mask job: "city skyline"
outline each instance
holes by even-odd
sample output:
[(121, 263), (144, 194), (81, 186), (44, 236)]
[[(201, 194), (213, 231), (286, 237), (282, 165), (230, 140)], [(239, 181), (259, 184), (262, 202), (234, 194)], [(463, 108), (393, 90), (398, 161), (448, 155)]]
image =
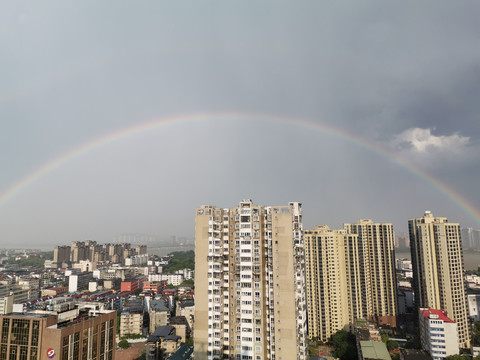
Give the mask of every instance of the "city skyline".
[(207, 202), (213, 205), (234, 203), (240, 198), (253, 198), (258, 205), (302, 201), (305, 229), (327, 224), (333, 228), (365, 218), (391, 223), (395, 232), (406, 232), (408, 219), (429, 210), (467, 227), (480, 228), (480, 197), (476, 182), (480, 175), (479, 71), (480, 50), (477, 46), (480, 10), (475, 4), (432, 1), (391, 4), (369, 0), (359, 4), (352, 1), (295, 4), (283, 1), (259, 4), (210, 2), (206, 4), (133, 4), (117, 1), (115, 10), (104, 4), (65, 4), (55, 1), (46, 5), (1, 3), (0, 8), (0, 70), (0, 160), (3, 166), (0, 181), (0, 247), (48, 247), (91, 239), (105, 244), (121, 234), (151, 234), (166, 239), (173, 235), (193, 239), (192, 210)]

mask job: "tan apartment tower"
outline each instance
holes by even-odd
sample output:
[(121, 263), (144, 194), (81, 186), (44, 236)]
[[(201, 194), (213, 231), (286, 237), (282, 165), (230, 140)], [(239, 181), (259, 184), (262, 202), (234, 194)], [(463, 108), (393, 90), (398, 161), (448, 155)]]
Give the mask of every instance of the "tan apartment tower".
[(304, 271), (304, 257), (302, 233), (302, 218), (301, 203), (295, 202), (282, 206), (257, 206), (250, 200), (242, 200), (238, 206), (230, 209), (204, 205), (196, 210), (195, 237), (195, 327), (194, 338), (195, 360), (231, 359), (278, 360), (306, 359), (306, 313)]
[(394, 235), (392, 223), (375, 223), (371, 220), (367, 219), (360, 219), (356, 224), (344, 224), (344, 228), (348, 234), (358, 234), (358, 240), (357, 244), (358, 248), (360, 274), (361, 299), (362, 317), (375, 321), (380, 325), (388, 325), (396, 328), (397, 303), (396, 292), (395, 258), (394, 249)]
[(333, 334), (342, 329), (349, 331), (353, 330), (354, 319), (361, 316), (361, 298), (358, 249), (358, 234), (349, 234), (343, 229), (331, 229), (325, 225), (318, 226), (313, 230), (305, 230), (304, 234), (306, 273), (306, 288), (308, 316), (308, 338), (317, 338), (324, 342), (328, 341)]
[(458, 223), (449, 223), (446, 217), (435, 217), (428, 210), (423, 217), (408, 219), (412, 264), (414, 277), (413, 282), (416, 302), (416, 306), (420, 308), (429, 308), (445, 310), (449, 318), (456, 321), (460, 348), (466, 349), (470, 347), (470, 339), (464, 278), (463, 277), (464, 271), (463, 256), (461, 244), (460, 227)]

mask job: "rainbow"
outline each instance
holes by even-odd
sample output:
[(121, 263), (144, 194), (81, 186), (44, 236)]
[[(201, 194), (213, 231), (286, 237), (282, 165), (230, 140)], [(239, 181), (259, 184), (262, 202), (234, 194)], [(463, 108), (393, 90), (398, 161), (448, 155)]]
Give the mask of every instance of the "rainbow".
[(287, 124), (317, 131), (352, 143), (375, 153), (388, 161), (395, 163), (432, 186), (448, 198), (480, 225), (480, 211), (464, 197), (455, 190), (417, 166), (401, 158), (379, 144), (370, 142), (360, 137), (334, 127), (309, 121), (304, 119), (265, 115), (260, 115), (229, 113), (222, 114), (198, 114), (163, 118), (147, 122), (117, 131), (95, 139), (76, 148), (42, 165), (5, 190), (0, 196), (0, 207), (4, 206), (9, 200), (40, 178), (53, 171), (66, 163), (97, 149), (126, 138), (144, 133), (155, 129), (192, 122), (199, 122), (207, 120), (217, 120), (228, 121), (249, 120), (264, 121)]

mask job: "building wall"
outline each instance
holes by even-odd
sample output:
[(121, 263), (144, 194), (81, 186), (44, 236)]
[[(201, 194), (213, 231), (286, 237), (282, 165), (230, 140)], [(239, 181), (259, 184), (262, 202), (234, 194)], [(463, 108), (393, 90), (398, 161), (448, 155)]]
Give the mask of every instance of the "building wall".
[(468, 296), (468, 300), (469, 314), (473, 321), (480, 321), (480, 294), (469, 294)]
[(13, 314), (0, 317), (0, 360), (19, 358), (45, 360), (50, 359), (46, 351), (53, 350), (55, 359), (67, 359), (80, 360), (85, 352), (92, 358), (92, 352), (96, 353), (97, 359), (102, 360), (115, 359), (114, 341), (116, 328), (115, 324), (116, 314), (114, 310), (96, 317), (83, 320), (79, 319), (75, 322), (63, 327), (57, 327), (57, 315), (26, 315)]
[(244, 200), (236, 208), (226, 209), (207, 206), (197, 209), (195, 231), (196, 235), (195, 268), (195, 325), (194, 338), (196, 359), (220, 359), (224, 356), (234, 357), (236, 353), (264, 360), (274, 355), (277, 360), (306, 359), (306, 314), (305, 310), (303, 250), (301, 210), (301, 203), (291, 203), (287, 206), (273, 207), (256, 206), (249, 200)]
[(348, 234), (358, 234), (358, 254), (360, 262), (360, 280), (362, 292), (362, 307), (363, 317), (375, 320), (380, 324), (386, 324), (395, 327), (396, 323), (397, 308), (395, 263), (393, 226), (389, 223), (375, 223), (371, 220), (365, 219), (361, 219), (357, 224), (344, 224), (344, 227)]
[(120, 316), (120, 336), (124, 336), (128, 334), (137, 334), (142, 335), (143, 325), (143, 313), (139, 312), (133, 312), (123, 311)]
[[(430, 354), (433, 360), (441, 360), (446, 358), (447, 356), (459, 354), (459, 345), (457, 328), (457, 324), (445, 315), (446, 321), (433, 313), (429, 313), (433, 310), (426, 308), (420, 308), (419, 313), (420, 318), (419, 321), (422, 348)], [(434, 312), (442, 312), (441, 310), (435, 309)]]
[[(317, 338), (325, 342), (340, 329), (350, 330), (355, 318), (355, 306), (358, 302), (360, 293), (355, 278), (358, 272), (358, 255), (349, 256), (349, 251), (356, 252), (355, 246), (350, 247), (352, 240), (356, 242), (357, 235), (348, 235), (345, 230), (331, 229), (326, 226), (318, 226), (313, 230), (304, 230), (306, 272), (306, 287), (308, 315), (308, 334), (310, 338)], [(357, 259), (357, 261), (350, 263), (350, 258)]]
[(424, 217), (409, 219), (409, 226), (412, 262), (414, 273), (413, 282), (416, 302), (418, 307), (440, 309), (446, 310), (452, 320), (456, 321), (458, 330), (458, 336), (461, 348), (470, 348), (470, 343), (465, 286), (463, 276), (464, 270), (460, 234), (460, 227), (458, 223), (448, 223), (445, 217), (434, 217), (432, 213), (426, 212)]
[(163, 326), (168, 325), (168, 321), (170, 316), (169, 312), (167, 310), (163, 311), (157, 311), (151, 310), (149, 311), (150, 321), (150, 328), (149, 326), (150, 333), (153, 333), (158, 326)]

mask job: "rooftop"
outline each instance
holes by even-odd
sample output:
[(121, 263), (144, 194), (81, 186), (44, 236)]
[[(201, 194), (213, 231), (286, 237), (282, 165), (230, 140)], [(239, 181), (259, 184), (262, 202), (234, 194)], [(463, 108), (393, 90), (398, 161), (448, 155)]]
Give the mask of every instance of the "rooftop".
[(389, 354), (385, 344), (382, 342), (369, 340), (367, 341), (360, 341), (360, 345), (363, 359), (373, 359), (388, 360), (392, 360)]
[(450, 323), (455, 323), (455, 321), (450, 319), (447, 315), (447, 313), (445, 310), (437, 309), (425, 308), (420, 309), (420, 311), (425, 318), (432, 319), (442, 320), (442, 321)]

